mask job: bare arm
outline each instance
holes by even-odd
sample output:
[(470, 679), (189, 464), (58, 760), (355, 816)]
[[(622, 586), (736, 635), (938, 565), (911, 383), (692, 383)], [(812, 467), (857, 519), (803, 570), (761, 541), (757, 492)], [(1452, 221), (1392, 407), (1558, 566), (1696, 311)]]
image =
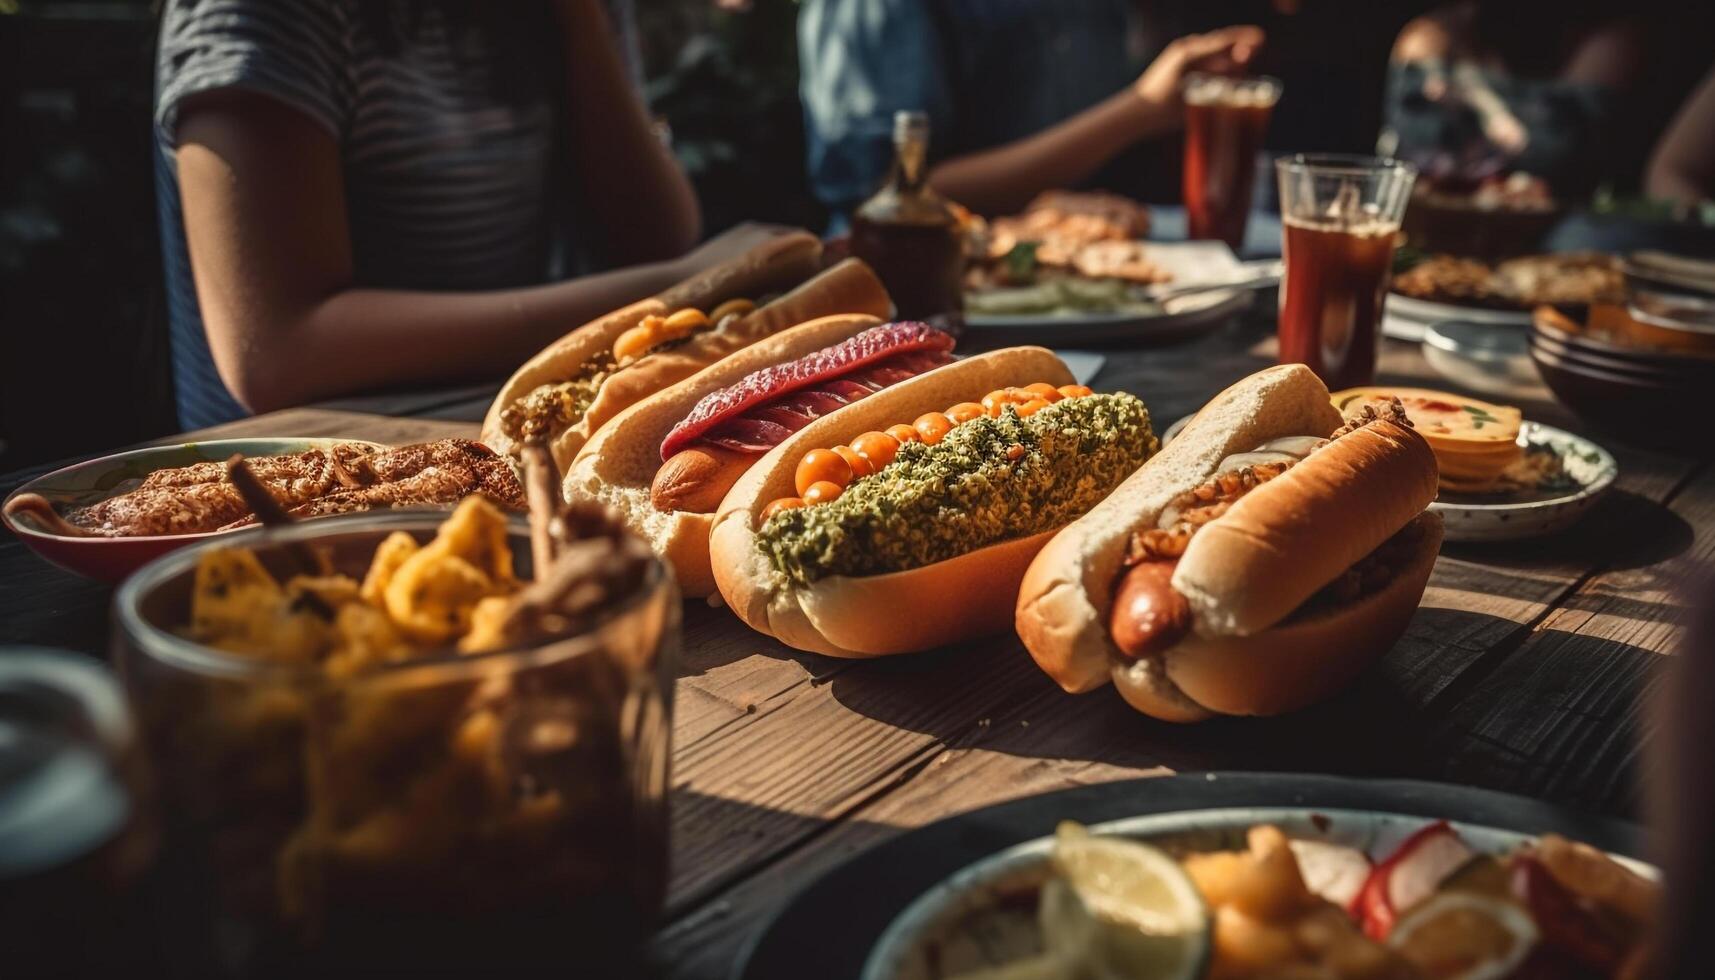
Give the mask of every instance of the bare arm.
[(238, 93), (214, 93), (187, 101), (180, 115), (178, 164), (186, 234), (200, 304), (216, 366), (239, 402), (258, 412), (385, 385), (501, 376), (567, 329), (682, 279), (686, 263), (657, 263), (542, 287), (474, 293), (435, 293), (355, 288), (339, 153), (333, 138), (298, 112), (265, 97)]
[(1014, 212), (1043, 190), (1071, 186), (1087, 178), (1123, 150), (1137, 142), (1177, 130), (1183, 118), (1178, 86), (1185, 72), (1192, 69), (1229, 70), (1246, 65), (1264, 38), (1259, 27), (1236, 27), (1178, 39), (1169, 45), (1135, 84), (1083, 112), (1028, 137), (997, 147), (944, 161), (931, 170), (930, 183), (942, 194), (981, 213), (996, 214)]
[(1673, 120), (1654, 148), (1645, 175), (1645, 191), (1651, 197), (1664, 198), (1692, 204), (1715, 199), (1715, 71), (1707, 75), (1677, 112)]
[(656, 260), (676, 255), (691, 247), (700, 236), (700, 214), (695, 191), (667, 147), (655, 135), (647, 109), (634, 90), (612, 41), (613, 30), (598, 0), (558, 0), (558, 14), (565, 38), (569, 144), (577, 155), (578, 180), (583, 187), (602, 189), (585, 201), (602, 233), (605, 259), (615, 265)]
[(1561, 73), (1561, 77), (1568, 81), (1614, 88), (1628, 88), (1637, 80), (1642, 62), (1644, 43), (1637, 25), (1629, 21), (1622, 20), (1605, 24), (1583, 39), (1574, 49)]

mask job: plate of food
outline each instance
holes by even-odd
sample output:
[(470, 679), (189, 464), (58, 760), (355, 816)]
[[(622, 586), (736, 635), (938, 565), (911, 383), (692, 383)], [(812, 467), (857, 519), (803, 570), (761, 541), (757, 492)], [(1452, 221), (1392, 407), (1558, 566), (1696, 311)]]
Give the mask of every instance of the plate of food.
[[(1565, 529), (1585, 515), (1612, 486), (1618, 474), (1618, 464), (1610, 452), (1582, 436), (1542, 423), (1524, 420), (1518, 408), (1492, 404), (1456, 394), (1422, 389), (1370, 387), (1332, 393), (1333, 404), (1349, 419), (1365, 407), (1397, 400), (1401, 408), (1435, 453), (1440, 480), (1437, 496), (1427, 509), (1443, 517), (1445, 542), (1505, 541), (1548, 535)], [(1177, 420), (1162, 436), (1164, 447), (1177, 436), (1195, 415)]]
[[(1384, 977), (1562, 975), (1613, 976), (1646, 963), (1660, 874), (1641, 860), (1642, 832), (1629, 824), (1577, 814), (1539, 801), (1474, 788), (1401, 780), (1357, 780), (1298, 774), (1207, 773), (1140, 779), (1051, 793), (955, 816), (894, 839), (825, 876), (797, 896), (750, 949), (741, 977), (752, 980), (791, 976), (860, 977), (864, 980), (958, 980), (1100, 976), (1181, 978), (1254, 975), (1257, 967), (1297, 967), (1303, 975)], [(815, 928), (837, 914), (841, 929)]]
[(1596, 303), (1624, 303), (1625, 287), (1622, 261), (1614, 257), (1591, 252), (1519, 257), (1492, 265), (1477, 259), (1435, 254), (1394, 275), (1387, 301), (1383, 332), (1396, 338), (1421, 341), (1426, 326), (1448, 319), (1527, 329), (1532, 309), (1543, 305), (1581, 311)]
[(370, 442), (317, 438), (258, 438), (203, 441), (145, 448), (106, 456), (53, 471), (16, 489), (0, 508), (5, 524), (41, 557), (72, 572), (115, 583), (150, 560), (206, 536), (254, 525), (258, 518), (226, 475), (225, 461), (240, 454), (287, 513), (300, 519), (384, 508), (451, 505), (470, 493), (481, 493), (513, 510), (522, 510), (523, 493), (508, 463), (480, 443), (458, 438), (394, 448)]
[(1502, 173), (1503, 161), (1487, 160), (1451, 172), (1437, 161), (1420, 161), (1421, 170), (1405, 214), (1402, 229), (1411, 245), (1422, 250), (1496, 260), (1540, 251), (1544, 239), (1563, 216), (1565, 208), (1555, 201), (1545, 180), (1523, 172)]
[(1503, 541), (1542, 536), (1562, 531), (1584, 516), (1611, 487), (1618, 474), (1617, 462), (1609, 452), (1588, 439), (1555, 427), (1523, 419), (1520, 409), (1433, 390), (1400, 388), (1359, 388), (1333, 393), (1335, 406), (1348, 416), (1366, 404), (1396, 399), (1435, 452), (1440, 475), (1440, 489), (1431, 509), (1443, 515), (1447, 542)]
[(972, 223), (972, 261), (966, 275), (966, 329), (1016, 342), (1026, 339), (1062, 344), (1177, 340), (1197, 333), (1244, 309), (1250, 294), (1238, 289), (1215, 289), (1157, 299), (1159, 289), (1238, 279), (1246, 271), (1225, 245), (1217, 242), (1144, 243), (1149, 224), (1146, 207), (1113, 195), (1053, 192), (1038, 197), (1022, 214)]

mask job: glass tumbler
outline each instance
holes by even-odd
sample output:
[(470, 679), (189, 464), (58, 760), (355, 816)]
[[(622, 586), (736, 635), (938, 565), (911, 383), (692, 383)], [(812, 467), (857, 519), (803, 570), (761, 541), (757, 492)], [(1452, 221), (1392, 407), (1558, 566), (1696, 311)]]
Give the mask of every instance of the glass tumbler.
[[(290, 576), (294, 543), (313, 542), (341, 573), (361, 579), (379, 542), (395, 531), (430, 541), (446, 513), (389, 512), (321, 519), (280, 529), (241, 532), (168, 555), (139, 571), (116, 595), (114, 651), (159, 776), (171, 857), (165, 878), (187, 920), (174, 967), (199, 975), (556, 972), (563, 976), (619, 974), (664, 903), (671, 708), (681, 607), (670, 573), (654, 558), (635, 593), (616, 597), (602, 619), (586, 631), (487, 653), (430, 655), (340, 679), (322, 670), (237, 657), (184, 639), (197, 561), (210, 548), (247, 547), (282, 581)], [(507, 534), (521, 578), (530, 573), (528, 528), (514, 521)]]
[(1182, 85), (1182, 95), (1185, 105), (1185, 143), (1182, 190), (1186, 209), (1188, 234), (1191, 239), (1219, 239), (1238, 253), (1243, 244), (1256, 177), (1256, 164), (1274, 107), (1284, 90), (1281, 81), (1270, 77), (1234, 78), (1193, 72)]
[(30, 976), (114, 975), (151, 969), (157, 949), (148, 919), (148, 876), (158, 842), (145, 768), (133, 724), (115, 677), (103, 664), (81, 654), (35, 647), (0, 647), (0, 944), (7, 970)]
[(1416, 172), (1411, 166), (1386, 158), (1338, 155), (1297, 155), (1276, 160), (1281, 202), (1285, 272), (1280, 289), (1279, 362), (1309, 365), (1332, 391), (1367, 384), (1374, 381), (1378, 333), (1399, 229)]

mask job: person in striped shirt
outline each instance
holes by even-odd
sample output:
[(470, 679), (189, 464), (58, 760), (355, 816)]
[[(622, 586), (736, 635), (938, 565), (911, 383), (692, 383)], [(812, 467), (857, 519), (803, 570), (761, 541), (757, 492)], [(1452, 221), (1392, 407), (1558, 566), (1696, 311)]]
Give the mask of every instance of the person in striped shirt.
[(500, 377), (570, 327), (650, 293), (777, 232), (743, 226), (693, 249), (701, 226), (695, 192), (655, 130), (639, 92), (628, 0), (296, 0), (167, 0), (161, 24), (155, 103), (158, 201), (167, 277), (176, 393), (181, 423), (190, 428), (333, 396), (405, 385)]

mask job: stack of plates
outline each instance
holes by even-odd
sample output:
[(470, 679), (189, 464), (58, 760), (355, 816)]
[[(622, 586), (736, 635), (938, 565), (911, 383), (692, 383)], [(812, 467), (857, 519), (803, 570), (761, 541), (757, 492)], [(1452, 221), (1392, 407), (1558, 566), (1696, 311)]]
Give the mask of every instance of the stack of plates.
[(1714, 442), (1706, 422), (1706, 397), (1715, 387), (1715, 329), (1687, 320), (1649, 317), (1647, 323), (1631, 322), (1650, 331), (1638, 339), (1648, 341), (1660, 330), (1675, 341), (1670, 347), (1610, 334), (1601, 335), (1565, 329), (1565, 322), (1539, 312), (1531, 327), (1530, 354), (1546, 384), (1562, 402), (1594, 425), (1623, 433), (1631, 441), (1649, 445), (1703, 448)]

